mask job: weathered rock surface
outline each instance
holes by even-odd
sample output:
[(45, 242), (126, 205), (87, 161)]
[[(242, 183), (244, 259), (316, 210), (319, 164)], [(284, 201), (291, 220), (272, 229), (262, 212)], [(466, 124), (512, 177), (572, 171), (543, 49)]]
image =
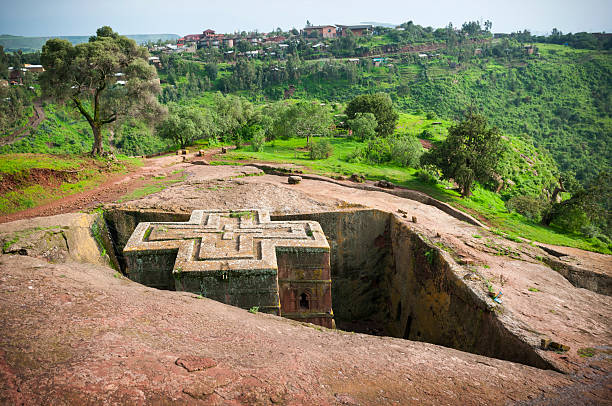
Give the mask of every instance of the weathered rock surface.
[(98, 221), (100, 215), (80, 213), (72, 213), (47, 217), (43, 217), (0, 224), (0, 239), (3, 254), (14, 253), (44, 258), (52, 262), (60, 262), (75, 261), (96, 264), (108, 264), (110, 260), (99, 248), (106, 235), (103, 222)]
[(302, 177), (298, 176), (289, 176), (288, 179), (288, 184), (297, 184), (301, 182), (302, 181)]
[[(452, 265), (454, 273), (461, 274), (466, 286), (495, 309), (501, 324), (561, 370), (569, 372), (565, 375), (413, 341), (318, 330), (272, 316), (253, 314), (185, 293), (152, 290), (136, 284), (105, 267), (88, 264), (54, 264), (22, 255), (3, 255), (0, 259), (0, 403), (63, 403), (72, 404), (95, 403), (272, 404), (505, 404), (609, 404), (612, 387), (610, 372), (612, 298), (574, 285), (540, 260), (547, 253), (538, 248), (505, 239), (453, 217), (435, 207), (382, 192), (354, 188), (305, 178), (299, 185), (287, 185), (285, 176), (260, 175), (261, 171), (253, 167), (189, 166), (185, 171), (187, 180), (136, 202), (115, 206), (135, 211), (153, 208), (159, 212), (188, 214), (194, 209), (226, 209), (257, 206), (270, 210), (273, 215), (322, 212), (364, 206), (392, 213), (402, 210), (408, 218), (396, 220), (436, 246)], [(39, 225), (7, 223), (2, 235), (40, 227), (52, 227), (51, 241), (46, 246), (44, 232), (28, 243), (10, 247), (4, 239), (5, 252), (22, 253), (60, 261), (101, 262), (100, 252), (87, 248), (88, 254), (72, 254), (69, 232), (61, 227), (71, 220), (57, 218)], [(572, 263), (604, 275), (610, 274), (610, 256), (591, 256), (578, 250), (571, 250)], [(541, 339), (548, 339), (570, 348), (568, 352), (540, 351)], [(444, 312), (445, 302), (435, 297), (422, 307)], [(496, 304), (487, 294), (487, 285), (503, 293), (502, 304)], [(428, 288), (447, 283), (430, 275)], [(63, 256), (44, 254), (52, 247), (58, 247)], [(85, 240), (92, 241), (85, 225), (80, 230)], [(64, 234), (68, 242), (65, 249), (60, 239)], [(408, 222), (411, 216), (418, 217), (418, 223)]]
[[(81, 264), (51, 264), (35, 258), (5, 255), (0, 258), (0, 332), (0, 403), (9, 404), (167, 404), (457, 404), (472, 405), (520, 402), (527, 404), (571, 404), (578, 398), (581, 402), (606, 403), (610, 387), (604, 373), (590, 370), (580, 378), (483, 357), (425, 343), (316, 329), (296, 322), (269, 315), (255, 314), (186, 293), (162, 291), (144, 287), (121, 277), (108, 268)], [(604, 366), (601, 361), (591, 360), (594, 365)]]

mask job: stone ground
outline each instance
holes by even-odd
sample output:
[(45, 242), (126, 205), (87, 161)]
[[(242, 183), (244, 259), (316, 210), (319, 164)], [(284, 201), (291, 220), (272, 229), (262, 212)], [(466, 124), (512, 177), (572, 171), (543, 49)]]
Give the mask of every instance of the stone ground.
[[(542, 352), (565, 374), (541, 370), (419, 342), (329, 331), (266, 315), (253, 314), (185, 293), (157, 291), (138, 285), (101, 266), (78, 264), (52, 264), (26, 256), (2, 255), (0, 267), (0, 399), (6, 404), (162, 403), (253, 404), (515, 404), (611, 404), (610, 347), (612, 343), (610, 297), (575, 287), (536, 258), (544, 253), (538, 248), (505, 240), (483, 229), (461, 222), (433, 207), (380, 192), (366, 191), (310, 179), (288, 186), (285, 177), (262, 175), (253, 167), (206, 166), (177, 163), (171, 169), (184, 169), (188, 179), (159, 193), (121, 205), (189, 212), (194, 209), (266, 208), (273, 214), (307, 213), (369, 206), (395, 213), (400, 209), (418, 220), (412, 227), (447, 248), (504, 293), (502, 322), (534, 346), (544, 336), (572, 347), (568, 353)], [(610, 257), (566, 248), (566, 252), (578, 263), (608, 275), (612, 270)], [(581, 357), (578, 349), (594, 348), (594, 357)], [(204, 370), (188, 372), (200, 365)]]
[[(52, 264), (36, 258), (4, 255), (1, 259), (0, 332), (0, 403), (7, 404), (248, 404), (324, 405), (329, 404), (452, 404), (473, 405), (523, 402), (530, 404), (604, 404), (609, 401), (610, 385), (605, 372), (591, 369), (580, 375), (566, 375), (475, 355), (425, 343), (327, 330), (264, 314), (254, 314), (187, 293), (160, 291), (142, 286), (117, 275), (110, 268), (81, 264)], [(605, 362), (592, 360), (592, 365), (605, 368)]]

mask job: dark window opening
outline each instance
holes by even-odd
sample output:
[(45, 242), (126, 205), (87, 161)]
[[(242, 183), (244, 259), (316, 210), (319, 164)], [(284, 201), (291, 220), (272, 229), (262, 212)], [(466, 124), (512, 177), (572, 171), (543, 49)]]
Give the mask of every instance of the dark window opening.
[[(410, 336), (410, 332), (412, 321), (412, 315), (409, 315), (407, 319), (406, 325), (404, 333), (404, 339), (408, 339)], [(420, 336), (420, 333), (419, 334)]]
[(302, 293), (300, 296), (300, 299), (299, 304), (301, 309), (309, 309), (310, 307), (309, 298), (307, 294), (306, 293)]

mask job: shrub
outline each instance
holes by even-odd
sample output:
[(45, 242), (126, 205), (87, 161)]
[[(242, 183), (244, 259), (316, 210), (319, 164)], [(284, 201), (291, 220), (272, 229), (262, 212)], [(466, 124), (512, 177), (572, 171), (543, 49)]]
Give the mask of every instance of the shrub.
[(364, 157), (364, 149), (360, 147), (357, 148), (355, 148), (351, 153), (350, 152), (346, 158), (346, 161), (350, 163), (360, 163), (363, 161)]
[(535, 222), (540, 222), (543, 212), (547, 208), (548, 204), (543, 198), (532, 196), (518, 195), (509, 199), (505, 204), (505, 205), (509, 212), (515, 211), (516, 212)]
[(323, 159), (327, 158), (333, 154), (333, 148), (329, 140), (323, 139), (323, 140), (312, 142), (310, 148), (310, 159)]
[(262, 152), (265, 144), (266, 139), (265, 136), (265, 132), (261, 130), (256, 132), (255, 133), (252, 138), (251, 144), (253, 151), (258, 152)]
[(420, 158), (423, 153), (423, 149), (419, 141), (415, 137), (407, 136), (400, 137), (389, 140), (391, 156), (391, 159), (402, 166), (413, 167), (417, 167), (419, 163)]
[(364, 156), (366, 160), (372, 163), (378, 164), (391, 161), (391, 149), (388, 140), (385, 138), (375, 138), (377, 139), (370, 140), (364, 150)]
[(417, 175), (419, 180), (424, 183), (433, 184), (437, 184), (440, 179), (440, 175), (438, 170), (434, 166), (428, 165), (417, 171)]

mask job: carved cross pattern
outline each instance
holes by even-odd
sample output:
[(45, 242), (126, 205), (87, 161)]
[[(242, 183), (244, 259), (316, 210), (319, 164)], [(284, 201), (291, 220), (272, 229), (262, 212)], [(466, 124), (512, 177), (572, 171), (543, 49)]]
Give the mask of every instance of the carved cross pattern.
[(125, 254), (146, 254), (147, 252), (178, 251), (173, 271), (177, 272), (258, 269), (277, 269), (276, 247), (329, 250), (329, 246), (319, 224), (311, 221), (271, 221), (269, 214), (266, 210), (251, 209), (238, 211), (212, 211), (194, 210), (188, 222), (179, 222), (139, 223), (124, 249)]

